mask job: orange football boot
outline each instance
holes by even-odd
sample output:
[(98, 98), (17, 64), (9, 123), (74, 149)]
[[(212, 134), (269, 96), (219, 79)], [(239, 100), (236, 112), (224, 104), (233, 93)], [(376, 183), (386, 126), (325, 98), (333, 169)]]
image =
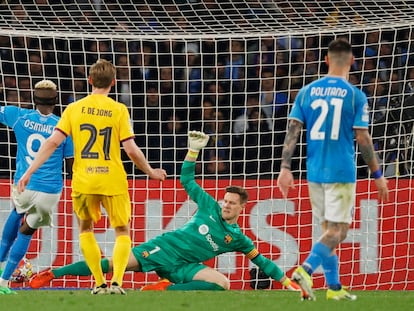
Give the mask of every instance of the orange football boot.
[(162, 291), (168, 289), (166, 288), (173, 284), (167, 279), (162, 279), (157, 282), (152, 284), (149, 284), (144, 286), (139, 290), (144, 291), (151, 291), (149, 290), (156, 291)]
[(30, 287), (34, 289), (37, 289), (45, 286), (49, 284), (51, 280), (53, 280), (55, 277), (52, 271), (51, 270), (47, 270), (37, 274), (33, 275), (29, 282)]

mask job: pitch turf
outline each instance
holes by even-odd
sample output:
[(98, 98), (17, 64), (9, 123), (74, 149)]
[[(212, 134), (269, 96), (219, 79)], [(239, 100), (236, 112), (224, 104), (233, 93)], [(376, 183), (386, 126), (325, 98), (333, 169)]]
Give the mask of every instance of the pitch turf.
[(151, 311), (186, 310), (205, 311), (242, 311), (246, 310), (253, 311), (270, 310), (291, 311), (345, 311), (403, 311), (414, 310), (414, 291), (353, 291), (359, 296), (357, 301), (326, 301), (325, 296), (325, 291), (316, 291), (317, 301), (300, 301), (298, 293), (283, 291), (238, 291), (216, 292), (143, 292), (128, 290), (126, 296), (112, 295), (92, 296), (89, 291), (83, 290), (19, 290), (17, 295), (0, 295), (0, 310), (21, 311), (63, 311), (67, 310), (92, 311), (123, 311), (132, 310)]

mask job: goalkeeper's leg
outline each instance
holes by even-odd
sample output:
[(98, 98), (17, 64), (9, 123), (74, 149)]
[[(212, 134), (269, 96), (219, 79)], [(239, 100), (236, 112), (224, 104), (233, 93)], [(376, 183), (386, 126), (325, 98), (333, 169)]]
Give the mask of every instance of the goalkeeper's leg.
[[(142, 291), (157, 290), (169, 290), (183, 291), (202, 290), (221, 291), (230, 289), (230, 283), (227, 277), (226, 277), (221, 273), (209, 267), (198, 264), (188, 264), (174, 272), (174, 278), (170, 278), (175, 284), (171, 283), (168, 279), (163, 278), (157, 283), (147, 285), (141, 288)], [(168, 275), (164, 275), (163, 277), (168, 277)]]
[[(47, 270), (34, 275), (29, 282), (30, 287), (35, 289), (43, 287), (48, 285), (50, 281), (56, 278), (62, 277), (66, 275), (81, 276), (88, 276), (92, 275), (91, 271), (87, 265), (86, 261), (80, 261), (75, 263), (63, 266), (63, 267)], [(104, 257), (101, 261), (101, 267), (103, 272), (106, 273), (111, 271), (110, 264), (110, 259)]]
[[(78, 276), (88, 276), (92, 275), (92, 274), (86, 262), (84, 261), (80, 261), (72, 264), (66, 265), (62, 267), (50, 269), (37, 274), (32, 277), (29, 283), (30, 287), (34, 288), (38, 288), (43, 287), (49, 284), (49, 282), (56, 278), (59, 278), (67, 275)], [(140, 266), (135, 257), (132, 253), (130, 253), (126, 271), (133, 271), (140, 272)], [(113, 272), (112, 258), (102, 258), (100, 263), (103, 273)]]

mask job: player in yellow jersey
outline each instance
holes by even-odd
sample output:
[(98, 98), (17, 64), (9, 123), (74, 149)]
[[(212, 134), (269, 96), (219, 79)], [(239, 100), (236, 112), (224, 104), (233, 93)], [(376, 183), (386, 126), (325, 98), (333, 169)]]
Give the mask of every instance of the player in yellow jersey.
[[(71, 135), (74, 143), (74, 158), (72, 188), (73, 209), (78, 218), (80, 247), (83, 255), (94, 277), (96, 284), (91, 294), (126, 294), (121, 286), (131, 247), (131, 241), (129, 233), (129, 225), (131, 214), (131, 209), (127, 178), (121, 159), (121, 144), (129, 157), (137, 166), (141, 170), (153, 179), (162, 180), (166, 179), (166, 172), (161, 169), (153, 169), (135, 142), (129, 114), (126, 106), (111, 99), (108, 95), (115, 82), (116, 70), (113, 64), (105, 60), (101, 59), (91, 66), (88, 80), (92, 87), (92, 93), (84, 98), (69, 105), (65, 110), (54, 132), (39, 151), (35, 159), (18, 183), (18, 191), (23, 192), (32, 175), (49, 157), (67, 136)], [(113, 262), (114, 268), (110, 287), (108, 287), (100, 265), (101, 253), (93, 232), (93, 226), (101, 217), (101, 205), (105, 208), (112, 226), (115, 230), (116, 239), (113, 251)]]

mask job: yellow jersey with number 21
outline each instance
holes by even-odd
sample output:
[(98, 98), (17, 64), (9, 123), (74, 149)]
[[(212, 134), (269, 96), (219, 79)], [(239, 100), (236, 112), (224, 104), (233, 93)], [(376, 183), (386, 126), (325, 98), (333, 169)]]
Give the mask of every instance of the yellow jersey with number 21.
[(130, 139), (134, 139), (134, 133), (131, 126), (129, 113), (126, 106), (105, 95), (97, 94), (91, 94), (69, 105), (62, 114), (61, 118), (56, 127), (56, 129), (67, 135), (71, 135), (73, 140), (74, 148), (74, 157), (72, 187), (73, 191), (85, 194), (118, 195), (128, 191), (128, 185), (126, 173), (121, 158), (121, 142)]

